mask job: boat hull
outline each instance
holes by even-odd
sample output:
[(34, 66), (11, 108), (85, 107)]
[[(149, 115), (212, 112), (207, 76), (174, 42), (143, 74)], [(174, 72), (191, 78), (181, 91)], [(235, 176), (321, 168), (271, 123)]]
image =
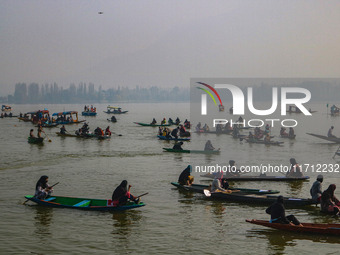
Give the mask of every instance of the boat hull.
[[(276, 176), (248, 176), (232, 177), (228, 177), (225, 175), (222, 177), (230, 181), (298, 181), (307, 180), (311, 177), (308, 176), (300, 177), (294, 177)], [(201, 177), (209, 178), (214, 179), (214, 175), (212, 174), (204, 174), (206, 175), (201, 175)]]
[(96, 116), (97, 114), (97, 112), (82, 112), (82, 116)]
[(190, 153), (207, 154), (218, 154), (221, 152), (216, 150), (212, 151), (196, 150), (179, 150), (168, 148), (163, 148), (163, 150), (167, 152), (178, 153)]
[(172, 141), (172, 140), (175, 141), (190, 141), (190, 138), (173, 138), (175, 137), (167, 138), (168, 137), (158, 135), (157, 137), (161, 140)]
[(326, 140), (330, 142), (337, 143), (339, 144), (340, 142), (340, 138), (332, 137), (325, 136), (311, 133), (305, 133), (307, 134), (321, 139)]
[(164, 127), (171, 126), (171, 124), (151, 124), (143, 123), (135, 122), (133, 123), (137, 124), (141, 126), (145, 126), (158, 127)]
[(30, 137), (28, 137), (28, 143), (35, 144), (42, 144), (44, 139), (45, 138)]

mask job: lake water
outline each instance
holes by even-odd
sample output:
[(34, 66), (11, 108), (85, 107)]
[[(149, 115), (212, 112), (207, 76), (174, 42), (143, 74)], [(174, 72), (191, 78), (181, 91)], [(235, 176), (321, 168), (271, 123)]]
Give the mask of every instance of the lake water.
[[(290, 157), (295, 157), (300, 164), (340, 164), (340, 158), (331, 159), (338, 146), (310, 136), (306, 132), (325, 134), (331, 125), (335, 126), (334, 134), (340, 136), (340, 118), (332, 118), (327, 114), (325, 105), (312, 105), (313, 110), (319, 111), (310, 118), (294, 115), (300, 123), (296, 130), (297, 139), (290, 141), (278, 138), (273, 139), (286, 142), (280, 147), (248, 144), (224, 135), (192, 135), (193, 141), (183, 145), (188, 149), (202, 149), (208, 138), (216, 148), (221, 148), (221, 155), (202, 155), (178, 154), (162, 152), (162, 147), (172, 147), (172, 143), (156, 140), (157, 128), (136, 126), (133, 121), (149, 123), (155, 117), (159, 122), (163, 117), (183, 120), (190, 117), (189, 103), (135, 104), (121, 103), (120, 107), (130, 112), (117, 116), (118, 123), (107, 122), (110, 115), (103, 112), (107, 105), (96, 105), (98, 112), (97, 117), (85, 117), (92, 131), (97, 127), (105, 128), (109, 125), (114, 133), (111, 139), (102, 141), (91, 139), (63, 138), (56, 135), (60, 128), (44, 129), (51, 142), (45, 141), (43, 146), (26, 143), (32, 124), (22, 122), (15, 118), (0, 119), (1, 160), (0, 165), (1, 195), (0, 254), (119, 254), (132, 253), (155, 254), (195, 253), (202, 254), (225, 254), (231, 252), (235, 254), (334, 254), (340, 247), (339, 237), (315, 236), (282, 232), (246, 223), (245, 219), (270, 219), (264, 211), (267, 207), (208, 200), (203, 195), (180, 192), (169, 183), (178, 180), (179, 173), (189, 164), (224, 162), (234, 159), (240, 166), (265, 163), (288, 165)], [(61, 182), (54, 189), (54, 195), (96, 198), (110, 198), (115, 187), (125, 178), (132, 186), (132, 194), (150, 193), (142, 199), (147, 205), (137, 209), (120, 213), (96, 212), (41, 207), (29, 202), (23, 206), (24, 195), (33, 194), (36, 182), (41, 175), (48, 175), (50, 184)], [(311, 181), (290, 183), (280, 182), (234, 182), (233, 186), (249, 188), (275, 189), (288, 196), (309, 197), (309, 190), (318, 173), (310, 171), (304, 174), (311, 176)], [(340, 219), (320, 214), (318, 208), (287, 209), (287, 214), (293, 214), (302, 222), (330, 222), (337, 223)], [(84, 105), (13, 105), (13, 113), (26, 112), (47, 108), (51, 112), (74, 110), (81, 112)], [(340, 184), (338, 174), (325, 174), (324, 189), (331, 183)], [(198, 173), (194, 173), (196, 183), (208, 183)], [(279, 136), (279, 127), (272, 129), (272, 135)], [(77, 129), (75, 125), (65, 127), (71, 133)]]

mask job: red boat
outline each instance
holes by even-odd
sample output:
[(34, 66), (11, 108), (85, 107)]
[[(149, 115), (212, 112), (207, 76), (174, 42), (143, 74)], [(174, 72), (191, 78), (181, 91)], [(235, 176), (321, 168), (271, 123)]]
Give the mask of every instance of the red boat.
[(256, 219), (248, 220), (248, 219), (245, 221), (253, 224), (260, 225), (276, 229), (287, 231), (302, 233), (314, 234), (331, 235), (340, 235), (340, 224), (324, 224), (304, 223), (300, 223), (304, 226), (299, 226), (287, 224), (273, 223), (268, 222), (270, 221), (258, 220), (254, 220)]

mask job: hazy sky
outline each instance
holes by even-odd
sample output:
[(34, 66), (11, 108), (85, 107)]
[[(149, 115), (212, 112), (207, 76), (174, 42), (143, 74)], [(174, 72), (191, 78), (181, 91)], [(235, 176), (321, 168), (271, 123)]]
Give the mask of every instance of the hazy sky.
[(340, 1), (298, 1), (276, 0), (262, 1), (250, 0), (222, 1), (178, 0), (140, 1), (94, 0), (0, 0), (0, 96), (14, 92), (14, 84), (20, 82), (56, 83), (67, 88), (71, 82), (92, 82), (105, 88), (119, 86), (189, 86), (190, 78), (195, 77), (340, 77)]

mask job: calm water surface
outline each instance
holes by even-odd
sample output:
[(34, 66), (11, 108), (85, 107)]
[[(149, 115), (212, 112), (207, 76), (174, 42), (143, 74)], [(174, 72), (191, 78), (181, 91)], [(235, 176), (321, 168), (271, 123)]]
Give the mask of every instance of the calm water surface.
[[(204, 135), (192, 134), (193, 141), (184, 145), (187, 149), (201, 149), (209, 138), (215, 147), (222, 150), (221, 155), (210, 156), (163, 153), (161, 147), (172, 147), (172, 143), (156, 140), (157, 128), (137, 126), (134, 121), (150, 123), (153, 117), (160, 121), (162, 117), (184, 119), (189, 117), (189, 103), (165, 104), (119, 104), (123, 109), (129, 110), (128, 114), (117, 116), (118, 122), (113, 123), (106, 121), (110, 116), (104, 113), (106, 105), (96, 105), (98, 112), (97, 117), (87, 117), (91, 131), (98, 127), (104, 128), (109, 125), (114, 133), (110, 140), (101, 141), (88, 139), (62, 138), (55, 134), (60, 128), (44, 129), (52, 142), (46, 141), (43, 146), (27, 144), (27, 138), (32, 125), (13, 118), (0, 119), (1, 158), (0, 165), (1, 195), (0, 254), (121, 254), (130, 253), (157, 254), (191, 253), (204, 254), (225, 254), (231, 251), (236, 254), (334, 254), (340, 249), (339, 238), (285, 233), (245, 223), (246, 218), (268, 219), (264, 212), (266, 207), (206, 200), (202, 195), (181, 192), (171, 186), (170, 181), (177, 181), (179, 173), (189, 164), (211, 163), (233, 159), (239, 163), (247, 165), (264, 163), (281, 164), (288, 164), (289, 158), (294, 156), (300, 163), (340, 163), (338, 159), (331, 159), (338, 146), (326, 143), (316, 138), (308, 136), (305, 132), (326, 133), (330, 125), (335, 125), (335, 134), (340, 136), (340, 118), (332, 118), (328, 116), (324, 105), (316, 105), (312, 108), (319, 111), (312, 118), (308, 119), (296, 116), (302, 124), (296, 129), (297, 139), (293, 141), (286, 141), (282, 147), (253, 146), (226, 136)], [(54, 188), (54, 194), (59, 195), (98, 198), (110, 198), (114, 189), (122, 180), (127, 179), (132, 186), (132, 193), (136, 195), (149, 192), (143, 199), (147, 206), (134, 210), (118, 213), (105, 213), (41, 207), (28, 202), (26, 206), (22, 205), (25, 195), (34, 193), (35, 183), (41, 175), (48, 175), (50, 183), (61, 182)], [(318, 173), (307, 172), (311, 177), (311, 181), (292, 183), (254, 182), (233, 183), (239, 187), (273, 189), (280, 190), (282, 195), (305, 197), (309, 197), (309, 190)], [(338, 223), (339, 219), (319, 214), (319, 209), (313, 208), (287, 210), (287, 213), (294, 213), (301, 222), (331, 222)], [(75, 110), (81, 112), (84, 105), (13, 105), (14, 113), (24, 112), (47, 108), (52, 112)], [(340, 184), (339, 179), (334, 175), (325, 175), (324, 189), (331, 183)], [(196, 183), (207, 183), (198, 173), (194, 173)], [(78, 126), (66, 126), (68, 131), (73, 132)], [(275, 128), (272, 133), (278, 137), (279, 128)]]

